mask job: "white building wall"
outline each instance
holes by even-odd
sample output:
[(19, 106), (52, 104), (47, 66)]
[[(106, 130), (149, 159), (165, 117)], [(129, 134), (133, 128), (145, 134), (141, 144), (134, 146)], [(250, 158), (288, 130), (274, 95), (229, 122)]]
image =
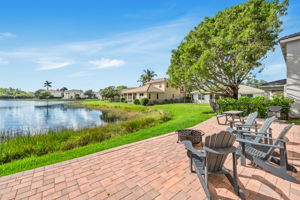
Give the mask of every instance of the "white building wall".
[(204, 96), (204, 99), (200, 99), (199, 97), (201, 97), (198, 95), (202, 95), (198, 93), (194, 93), (193, 96), (193, 102), (196, 103), (209, 103), (210, 99), (210, 95), (206, 94), (202, 96)]
[(290, 115), (292, 117), (300, 117), (300, 40), (295, 40), (297, 41), (292, 41), (288, 43), (287, 44), (287, 53), (286, 57), (287, 67), (287, 83), (285, 89), (285, 94), (287, 98), (290, 98), (295, 100), (295, 102), (292, 106), (291, 112)]

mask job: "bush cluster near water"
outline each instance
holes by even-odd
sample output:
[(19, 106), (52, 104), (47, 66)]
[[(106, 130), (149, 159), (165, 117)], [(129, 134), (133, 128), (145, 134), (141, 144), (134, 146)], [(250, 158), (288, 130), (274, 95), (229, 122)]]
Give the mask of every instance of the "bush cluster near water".
[(259, 96), (257, 97), (240, 97), (239, 99), (227, 98), (222, 98), (217, 100), (217, 103), (219, 107), (219, 112), (222, 112), (230, 110), (239, 110), (243, 111), (243, 115), (246, 116), (251, 113), (254, 112), (258, 112), (258, 116), (262, 118), (266, 118), (267, 116), (267, 111), (268, 107), (273, 106), (282, 106), (281, 115), (282, 118), (286, 118), (287, 115), (291, 108), (291, 106), (294, 101), (294, 100), (289, 99), (282, 96), (275, 96), (271, 99), (266, 99), (265, 97)]

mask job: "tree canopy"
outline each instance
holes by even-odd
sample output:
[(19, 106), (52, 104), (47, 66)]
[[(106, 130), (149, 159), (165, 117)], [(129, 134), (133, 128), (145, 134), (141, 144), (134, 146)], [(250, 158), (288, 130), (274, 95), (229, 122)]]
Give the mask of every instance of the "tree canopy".
[(100, 91), (100, 95), (105, 98), (109, 98), (112, 99), (116, 97), (120, 97), (121, 93), (122, 90), (128, 87), (126, 86), (120, 85), (122, 86), (116, 86), (118, 87), (113, 86), (109, 86), (105, 88)]
[(158, 76), (157, 75), (153, 70), (147, 69), (145, 70), (143, 70), (143, 74), (141, 74), (139, 79), (138, 82), (139, 82), (143, 85), (147, 82), (148, 82), (154, 79), (154, 77)]
[(0, 88), (0, 98), (4, 98), (8, 99), (15, 98), (33, 98), (34, 96), (35, 95), (31, 92), (22, 91), (21, 89), (7, 88)]
[(85, 90), (84, 95), (87, 95), (89, 99), (90, 98), (95, 98), (95, 94), (93, 90), (91, 89), (90, 89), (86, 91)]
[(224, 96), (238, 98), (238, 87), (252, 72), (261, 68), (261, 62), (266, 56), (268, 50), (274, 50), (274, 46), (278, 41), (278, 36), (281, 31), (281, 22), (280, 17), (286, 14), (288, 1), (279, 2), (278, 0), (250, 0), (243, 3), (226, 9), (217, 13), (214, 17), (206, 18), (186, 36), (177, 49), (172, 51), (171, 64), (168, 71), (170, 85), (174, 87), (185, 87), (187, 91), (194, 89), (206, 92), (217, 92)]

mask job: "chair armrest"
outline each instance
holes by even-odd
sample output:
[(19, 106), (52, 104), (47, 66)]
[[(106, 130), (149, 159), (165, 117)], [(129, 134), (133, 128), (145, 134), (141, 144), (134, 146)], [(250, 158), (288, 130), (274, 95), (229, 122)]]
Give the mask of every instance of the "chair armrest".
[(206, 146), (204, 146), (204, 150), (212, 153), (221, 154), (226, 154), (231, 153), (236, 151), (236, 147), (232, 146), (234, 147), (222, 148), (215, 148), (213, 149)]
[(255, 136), (258, 132), (251, 131), (243, 130), (237, 130), (235, 131), (239, 133), (240, 134), (244, 134), (242, 135), (246, 134), (250, 134), (254, 135), (255, 133)]
[(274, 145), (262, 143), (254, 142), (249, 140), (237, 138), (236, 140), (237, 142), (249, 144), (254, 145), (267, 147), (282, 148), (284, 148), (278, 145)]
[(185, 145), (185, 148), (193, 154), (201, 158), (202, 158), (206, 157), (206, 153), (204, 152), (200, 152), (195, 149), (192, 145), (191, 141), (187, 140), (185, 140), (181, 142)]
[(271, 140), (273, 140), (282, 142), (286, 142), (289, 140), (286, 138), (282, 139), (274, 138), (262, 135), (256, 134), (258, 135), (248, 134), (242, 134), (245, 136), (250, 136), (264, 138)]
[(248, 128), (255, 128), (258, 126), (254, 124), (250, 125), (244, 124), (237, 124), (234, 126), (238, 127), (242, 127), (243, 129), (243, 127)]

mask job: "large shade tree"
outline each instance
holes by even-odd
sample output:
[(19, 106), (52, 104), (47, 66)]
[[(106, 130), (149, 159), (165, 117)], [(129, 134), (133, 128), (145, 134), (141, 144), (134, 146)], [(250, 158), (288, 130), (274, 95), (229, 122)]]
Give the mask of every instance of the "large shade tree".
[(277, 0), (250, 0), (241, 4), (231, 7), (219, 12), (212, 18), (206, 18), (186, 36), (177, 49), (172, 51), (171, 65), (168, 70), (169, 79), (171, 85), (177, 87), (184, 87), (188, 90), (195, 89), (206, 92), (217, 92), (224, 96), (237, 98), (239, 85), (248, 78), (254, 72), (260, 71), (262, 61), (269, 50), (273, 50), (278, 41), (278, 36), (281, 31), (280, 27), (282, 23), (280, 17), (286, 14), (288, 0), (280, 2)]

